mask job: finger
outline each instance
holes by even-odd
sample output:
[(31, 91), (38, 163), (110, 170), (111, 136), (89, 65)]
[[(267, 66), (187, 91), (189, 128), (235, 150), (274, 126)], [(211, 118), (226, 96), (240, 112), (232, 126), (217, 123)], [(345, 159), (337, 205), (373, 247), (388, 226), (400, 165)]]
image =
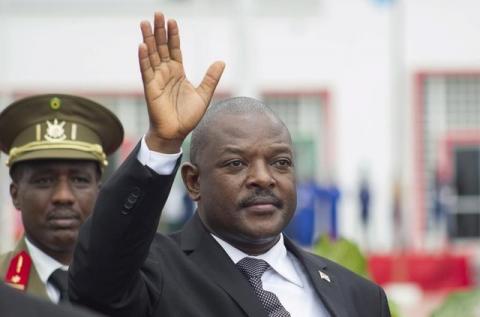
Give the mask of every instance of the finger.
[(141, 31), (142, 31), (143, 41), (145, 43), (148, 50), (148, 56), (150, 60), (152, 67), (158, 67), (160, 64), (160, 58), (157, 51), (154, 35), (153, 35), (150, 23), (147, 21), (142, 21), (140, 25)]
[(183, 59), (182, 58), (182, 53), (180, 47), (180, 39), (178, 26), (176, 21), (174, 20), (169, 20), (168, 23), (168, 44), (170, 56), (172, 59), (180, 63), (182, 63)]
[(207, 105), (209, 104), (214, 92), (217, 85), (221, 77), (225, 67), (224, 63), (220, 61), (217, 61), (210, 66), (207, 71), (200, 85), (196, 89), (199, 95), (200, 95)]
[(148, 84), (154, 77), (154, 73), (150, 60), (147, 46), (144, 42), (139, 45), (138, 54), (139, 62), (142, 78), (144, 84)]
[(158, 53), (162, 62), (167, 62), (170, 60), (170, 56), (168, 48), (167, 37), (165, 26), (165, 22), (164, 15), (160, 12), (156, 12), (154, 19), (154, 34)]

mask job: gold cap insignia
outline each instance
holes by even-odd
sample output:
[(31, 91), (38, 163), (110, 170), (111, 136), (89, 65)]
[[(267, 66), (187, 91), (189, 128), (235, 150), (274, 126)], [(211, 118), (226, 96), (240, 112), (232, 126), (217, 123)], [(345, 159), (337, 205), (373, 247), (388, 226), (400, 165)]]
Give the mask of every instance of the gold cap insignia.
[(61, 100), (57, 97), (55, 97), (50, 100), (50, 108), (53, 110), (58, 110), (61, 106)]

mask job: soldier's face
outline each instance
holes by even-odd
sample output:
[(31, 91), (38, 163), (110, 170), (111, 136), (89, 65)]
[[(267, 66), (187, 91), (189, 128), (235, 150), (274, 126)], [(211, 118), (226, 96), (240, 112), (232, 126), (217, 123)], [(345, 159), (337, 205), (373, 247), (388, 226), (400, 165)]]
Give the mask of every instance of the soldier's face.
[(92, 161), (54, 160), (45, 160), (20, 163), (18, 173), (14, 174), (13, 181), (10, 188), (11, 197), (15, 206), (21, 213), (26, 234), (30, 241), (46, 253), (54, 257), (58, 254), (71, 253), (74, 247), (79, 228), (93, 209), (99, 187), (99, 177), (96, 163)]

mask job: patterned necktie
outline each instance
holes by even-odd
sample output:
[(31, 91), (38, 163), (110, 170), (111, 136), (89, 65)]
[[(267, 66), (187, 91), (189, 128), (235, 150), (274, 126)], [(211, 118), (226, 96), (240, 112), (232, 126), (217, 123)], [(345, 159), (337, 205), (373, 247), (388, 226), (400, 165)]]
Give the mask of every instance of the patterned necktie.
[(69, 303), (67, 286), (68, 284), (68, 272), (63, 270), (59, 268), (54, 271), (50, 276), (48, 280), (59, 292), (60, 294), (59, 302), (62, 303)]
[(255, 293), (261, 302), (267, 313), (269, 317), (290, 317), (290, 313), (283, 307), (278, 298), (274, 293), (264, 290), (262, 284), (261, 277), (265, 271), (269, 268), (269, 264), (263, 260), (247, 257), (245, 257), (236, 264), (238, 268), (247, 279), (254, 289)]

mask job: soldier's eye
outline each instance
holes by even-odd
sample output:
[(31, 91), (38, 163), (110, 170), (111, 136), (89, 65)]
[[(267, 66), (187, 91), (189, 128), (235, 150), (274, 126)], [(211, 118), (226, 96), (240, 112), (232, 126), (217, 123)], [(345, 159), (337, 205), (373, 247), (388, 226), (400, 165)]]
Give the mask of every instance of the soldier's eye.
[(72, 176), (72, 182), (77, 183), (83, 184), (87, 184), (90, 183), (90, 179), (87, 177), (78, 176), (74, 176), (73, 178)]
[(34, 179), (33, 179), (32, 183), (36, 185), (43, 186), (49, 185), (53, 183), (54, 181), (53, 177), (38, 177)]

